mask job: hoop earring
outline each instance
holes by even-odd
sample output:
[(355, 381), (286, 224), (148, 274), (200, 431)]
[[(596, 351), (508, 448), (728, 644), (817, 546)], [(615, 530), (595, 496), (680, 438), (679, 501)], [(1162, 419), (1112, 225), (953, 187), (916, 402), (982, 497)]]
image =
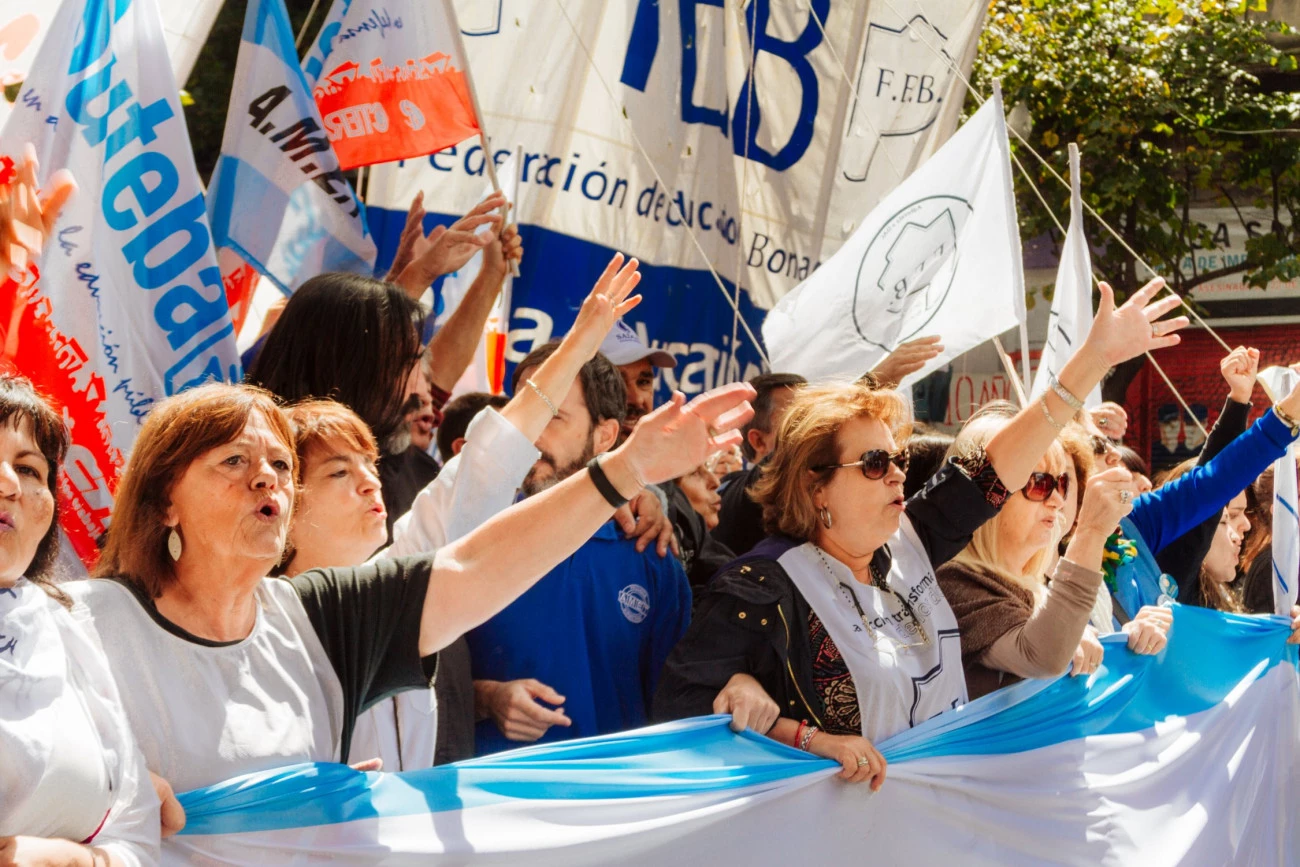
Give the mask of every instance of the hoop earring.
[(819, 517), (824, 527), (828, 530), (832, 528), (833, 524), (832, 516), (827, 508), (823, 507), (818, 510)]
[(182, 540), (176, 528), (172, 527), (167, 539), (167, 548), (170, 556), (174, 562), (179, 561), (182, 555), (183, 549), (183, 545)]

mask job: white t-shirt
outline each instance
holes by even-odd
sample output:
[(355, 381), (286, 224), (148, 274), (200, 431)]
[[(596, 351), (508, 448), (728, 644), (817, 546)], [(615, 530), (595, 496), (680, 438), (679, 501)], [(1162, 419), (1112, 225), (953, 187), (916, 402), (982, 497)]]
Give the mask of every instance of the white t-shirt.
[(158, 803), (140, 755), (129, 735), (111, 676), (95, 646), (62, 607), (37, 586), (23, 579), (11, 588), (0, 588), (0, 836), (26, 835), (91, 843), (113, 853), (124, 865), (153, 865), (158, 858)]
[[(909, 601), (928, 642), (923, 642), (895, 594), (857, 581), (848, 567), (822, 552), (811, 542), (789, 549), (777, 559), (822, 622), (846, 662), (856, 688), (863, 736), (875, 743), (968, 701), (956, 618), (938, 586), (934, 570), (907, 517), (903, 516), (900, 528), (888, 542), (892, 564), (885, 584)], [(851, 587), (871, 627), (865, 626), (853, 600), (839, 585)]]
[[(470, 422), (462, 451), (447, 462), (437, 477), (415, 499), (412, 510), (395, 522), (393, 544), (376, 555), (376, 559), (430, 553), (469, 533), (512, 504), (519, 487), (541, 452), (494, 408), (488, 407)], [(375, 705), (358, 718), (347, 761), (356, 762), (376, 757), (382, 758), (384, 771), (411, 770), (432, 767), (437, 737), (438, 714), (433, 690), (410, 690)]]
[(340, 683), (293, 587), (282, 579), (264, 579), (256, 590), (257, 620), (248, 638), (225, 646), (206, 646), (179, 636), (159, 625), (127, 586), (108, 580), (89, 580), (62, 585), (77, 603), (74, 614), (85, 617), (100, 637), (123, 698), (124, 707), (149, 769), (166, 779), (177, 793), (223, 781), (238, 775), (306, 761), (337, 761), (343, 721), (343, 696)]

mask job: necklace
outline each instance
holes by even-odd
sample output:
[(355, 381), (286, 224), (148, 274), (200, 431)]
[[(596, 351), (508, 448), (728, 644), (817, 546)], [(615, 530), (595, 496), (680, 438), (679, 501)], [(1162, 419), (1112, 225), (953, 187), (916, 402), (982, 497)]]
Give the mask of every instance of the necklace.
[[(870, 569), (873, 585), (878, 591), (892, 593), (909, 620), (904, 625), (904, 632), (919, 634), (920, 640), (909, 643), (902, 643), (892, 636), (888, 636), (897, 644), (898, 650), (906, 650), (930, 645), (930, 641), (920, 619), (912, 606), (904, 596), (888, 585), (886, 576), (881, 575), (872, 563)], [(813, 545), (831, 581), (850, 601), (863, 625), (871, 636), (874, 643), (877, 647), (884, 636), (874, 627), (862, 606), (855, 590), (837, 577), (824, 551), (818, 545)]]

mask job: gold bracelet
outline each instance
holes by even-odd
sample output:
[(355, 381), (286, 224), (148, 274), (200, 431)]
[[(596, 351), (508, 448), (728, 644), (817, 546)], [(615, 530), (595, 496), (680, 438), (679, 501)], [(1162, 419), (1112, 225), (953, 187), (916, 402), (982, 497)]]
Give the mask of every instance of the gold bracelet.
[(556, 406), (553, 402), (530, 377), (525, 380), (526, 386), (532, 390), (545, 404), (552, 414), (552, 418), (558, 417), (559, 412)]

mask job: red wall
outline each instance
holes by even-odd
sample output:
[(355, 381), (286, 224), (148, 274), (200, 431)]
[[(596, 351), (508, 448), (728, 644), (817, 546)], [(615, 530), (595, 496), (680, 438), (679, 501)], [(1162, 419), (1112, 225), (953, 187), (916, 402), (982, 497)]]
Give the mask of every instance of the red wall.
[[(1227, 387), (1219, 371), (1219, 362), (1226, 353), (1213, 337), (1202, 329), (1184, 330), (1181, 345), (1154, 353), (1155, 358), (1188, 404), (1204, 404), (1209, 412), (1207, 430), (1215, 421), (1226, 397)], [(1159, 439), (1157, 415), (1161, 405), (1178, 402), (1149, 362), (1130, 385), (1126, 395), (1125, 407), (1129, 415), (1129, 428), (1124, 441), (1147, 460), (1151, 461), (1152, 447)], [(1276, 325), (1264, 327), (1234, 328), (1216, 331), (1231, 346), (1243, 345), (1258, 348), (1261, 354), (1260, 368), (1300, 362), (1300, 325)], [(1262, 388), (1257, 385), (1253, 398), (1252, 420), (1268, 408), (1270, 403)]]

